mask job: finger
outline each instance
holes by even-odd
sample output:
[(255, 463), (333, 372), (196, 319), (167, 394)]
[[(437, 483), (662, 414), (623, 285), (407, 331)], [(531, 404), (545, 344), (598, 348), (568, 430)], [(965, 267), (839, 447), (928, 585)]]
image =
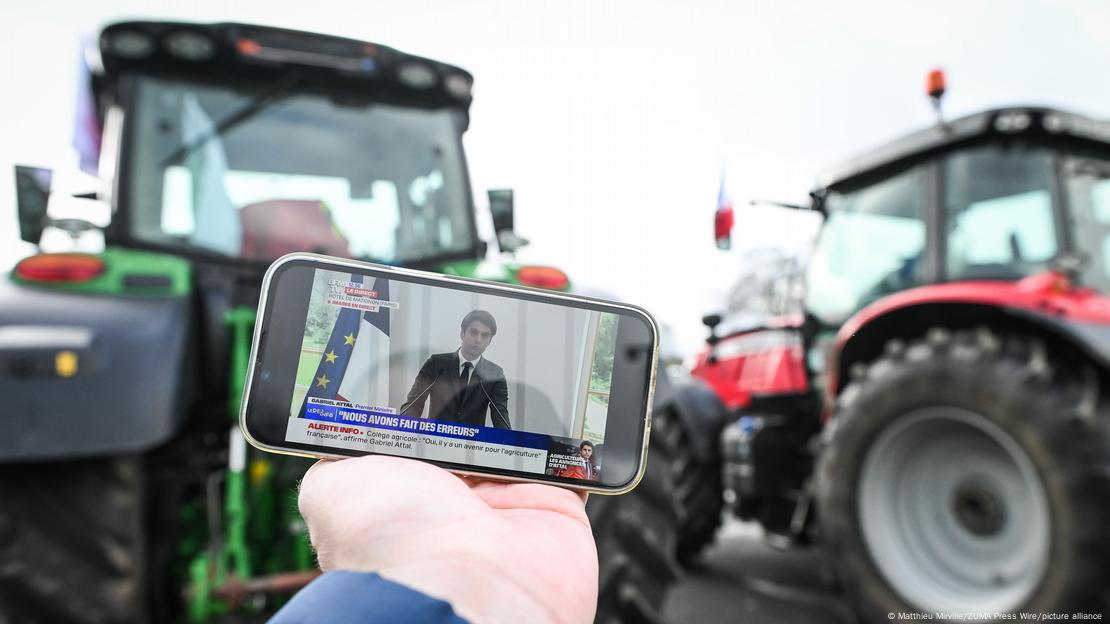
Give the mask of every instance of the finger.
[[(379, 455), (319, 462), (308, 471), (302, 481), (299, 501), (302, 514), (308, 520), (314, 516), (318, 519), (355, 514), (376, 516), (410, 512), (418, 513), (431, 499), (459, 511), (463, 508), (484, 508), (481, 502), (475, 498), (467, 484), (458, 477), (441, 468), (423, 461)], [(381, 505), (380, 501), (391, 501), (388, 506)]]
[[(496, 486), (515, 485), (510, 483), (494, 480), (477, 476), (466, 476), (458, 475), (461, 480), (465, 483), (473, 490), (479, 486)], [(580, 498), (584, 506), (588, 500), (589, 492), (569, 489), (556, 486), (544, 486), (547, 487), (553, 487), (557, 489), (573, 493)], [(482, 495), (476, 492), (480, 497)]]
[(585, 522), (584, 497), (580, 494), (570, 490), (550, 485), (526, 483), (502, 483), (491, 481), (480, 481), (472, 485), (471, 490), (492, 509), (527, 509), (556, 512)]
[(316, 479), (315, 478), (321, 470), (326, 470), (327, 466), (335, 463), (336, 460), (326, 459), (320, 459), (311, 466), (309, 468), (302, 477), (300, 484), (300, 488), (303, 489), (306, 482)]
[[(320, 460), (309, 469), (302, 480), (302, 486), (315, 488), (325, 483), (338, 485), (344, 487), (350, 484), (360, 483), (369, 486), (380, 483), (404, 483), (414, 481), (443, 479), (450, 473), (429, 463), (413, 459), (379, 455), (369, 455), (338, 460)], [(327, 473), (327, 478), (322, 477), (321, 473)]]
[(326, 483), (328, 479), (322, 478), (321, 473), (327, 471), (329, 465), (334, 464), (334, 460), (323, 459), (316, 462), (307, 470), (298, 485), (298, 507), (301, 515), (307, 521), (315, 506), (315, 501), (318, 500), (317, 494), (321, 483)]

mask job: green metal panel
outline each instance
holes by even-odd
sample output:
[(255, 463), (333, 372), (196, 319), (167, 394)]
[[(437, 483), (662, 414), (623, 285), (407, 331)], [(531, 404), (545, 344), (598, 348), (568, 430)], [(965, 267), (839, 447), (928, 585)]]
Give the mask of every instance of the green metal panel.
[[(250, 511), (247, 498), (245, 460), (242, 466), (230, 465), (227, 475), (225, 507), (225, 517), (228, 530), (224, 552), (223, 571), (232, 571), (240, 579), (250, 578), (251, 574), (251, 565), (247, 543), (247, 526)], [(232, 426), (231, 444), (241, 446), (244, 461), (247, 455), (247, 444), (237, 426), (248, 366), (252, 331), (256, 316), (255, 310), (247, 307), (238, 307), (227, 313), (226, 320), (232, 331), (231, 360), (229, 387), (229, 403)], [(237, 451), (231, 450), (233, 456)]]
[[(487, 280), (512, 284), (521, 284), (518, 276), (518, 272), (522, 265), (514, 262), (506, 262), (498, 260), (462, 260), (443, 265), (434, 270), (438, 272), (448, 275)], [(570, 290), (570, 283), (562, 290)]]
[(452, 275), (464, 277), (511, 283), (517, 283), (515, 271), (511, 270), (503, 263), (484, 260), (461, 260), (440, 266), (434, 270), (447, 275)]

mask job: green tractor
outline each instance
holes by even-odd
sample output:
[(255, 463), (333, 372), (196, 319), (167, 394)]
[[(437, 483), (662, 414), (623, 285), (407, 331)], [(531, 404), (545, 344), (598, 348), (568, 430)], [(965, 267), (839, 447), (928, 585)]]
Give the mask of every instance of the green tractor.
[[(0, 621), (37, 622), (253, 621), (263, 619), (318, 573), (295, 502), (295, 486), (310, 461), (260, 454), (246, 444), (236, 424), (262, 273), (271, 260), (291, 251), (307, 251), (564, 291), (571, 286), (562, 270), (493, 259), (476, 217), (461, 140), (468, 123), (472, 76), (459, 68), (367, 42), (250, 25), (128, 22), (105, 27), (98, 42), (99, 67), (92, 67), (87, 142), (97, 146), (101, 189), (89, 197), (110, 205), (110, 225), (47, 216), (50, 171), (16, 167), (22, 239), (38, 244), (46, 227), (73, 234), (102, 229), (105, 249), (97, 254), (40, 253), (24, 259), (0, 285), (0, 393), (6, 434), (0, 440)], [(652, 455), (663, 463), (634, 494), (597, 498), (589, 505), (602, 561), (600, 621), (629, 621), (653, 616), (674, 573), (673, 552), (677, 517), (664, 437), (655, 435)], [(492, 229), (501, 251), (512, 251), (525, 241), (512, 232), (512, 191), (490, 191)], [(680, 401), (664, 391), (662, 401)]]

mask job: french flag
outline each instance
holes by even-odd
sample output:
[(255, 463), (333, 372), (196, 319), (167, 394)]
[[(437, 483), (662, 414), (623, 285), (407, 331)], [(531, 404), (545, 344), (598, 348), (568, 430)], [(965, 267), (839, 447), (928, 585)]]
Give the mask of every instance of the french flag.
[[(356, 333), (357, 338), (337, 393), (337, 399), (358, 405), (369, 406), (384, 406), (389, 404), (388, 392), (389, 388), (390, 308), (380, 306), (376, 312), (363, 312)], [(378, 300), (389, 301), (389, 281), (383, 278), (377, 278), (374, 287)]]
[(714, 222), (715, 228), (715, 239), (718, 248), (724, 250), (730, 249), (731, 245), (731, 233), (734, 223), (734, 216), (732, 202), (727, 193), (724, 174), (722, 174), (720, 182), (717, 205)]

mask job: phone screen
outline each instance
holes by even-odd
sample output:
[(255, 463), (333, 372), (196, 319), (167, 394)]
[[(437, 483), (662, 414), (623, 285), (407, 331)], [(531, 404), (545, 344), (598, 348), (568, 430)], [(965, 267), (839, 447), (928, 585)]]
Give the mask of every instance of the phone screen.
[[(282, 447), (327, 449), (344, 454), (377, 453), (428, 460), (455, 467), (586, 484), (614, 486), (627, 482), (634, 474), (644, 432), (650, 329), (642, 318), (598, 306), (584, 307), (473, 288), (445, 287), (438, 283), (413, 281), (397, 275), (316, 267), (310, 269), (311, 279), (279, 280), (281, 285), (298, 283), (308, 296), (299, 327), (282, 337), (284, 359), (291, 364), (291, 391), (283, 409)], [(263, 356), (264, 370), (279, 371), (282, 367)]]

